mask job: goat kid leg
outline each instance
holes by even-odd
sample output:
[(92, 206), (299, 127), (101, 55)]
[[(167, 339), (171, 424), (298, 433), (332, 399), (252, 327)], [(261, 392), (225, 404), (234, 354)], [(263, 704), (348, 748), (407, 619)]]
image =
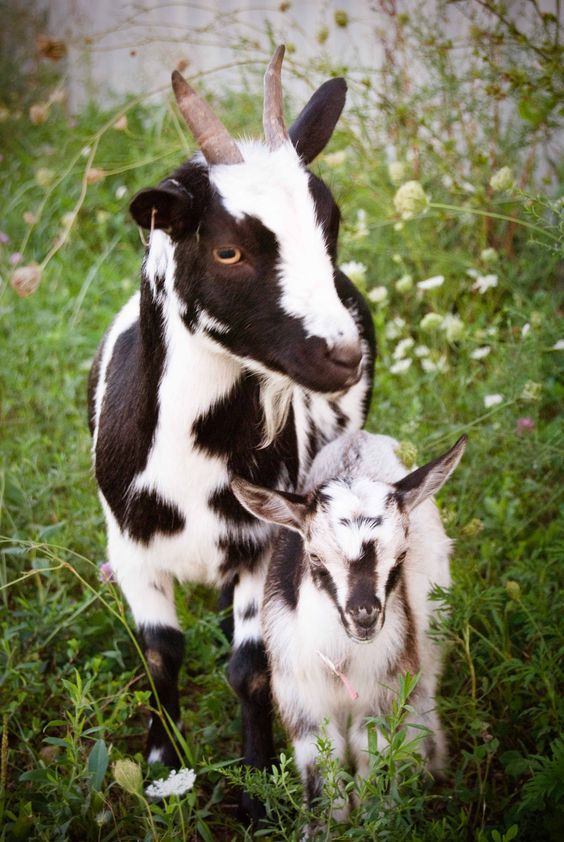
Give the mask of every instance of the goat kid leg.
[(178, 687), (178, 676), (184, 653), (184, 637), (179, 627), (174, 601), (174, 591), (172, 578), (164, 574), (154, 574), (148, 580), (137, 570), (135, 575), (119, 578), (120, 585), (132, 611), (139, 634), (139, 638), (156, 691), (151, 691), (151, 705), (154, 711), (159, 710), (159, 702), (162, 709), (162, 715), (156, 712), (151, 717), (146, 750), (149, 763), (158, 761), (172, 768), (178, 768), (183, 764), (176, 744), (171, 738), (171, 728), (169, 717), (180, 728), (180, 713)]
[[(229, 680), (241, 703), (243, 737), (242, 754), (244, 764), (257, 769), (264, 769), (272, 763), (274, 756), (274, 749), (272, 729), (273, 713), (267, 657), (263, 639), (260, 616), (263, 595), (265, 570), (263, 568), (252, 573), (242, 573), (235, 587), (233, 607), (234, 634), (233, 639), (233, 650), (229, 665)], [(264, 809), (261, 803), (244, 792), (241, 801), (242, 811), (255, 822), (264, 816)]]

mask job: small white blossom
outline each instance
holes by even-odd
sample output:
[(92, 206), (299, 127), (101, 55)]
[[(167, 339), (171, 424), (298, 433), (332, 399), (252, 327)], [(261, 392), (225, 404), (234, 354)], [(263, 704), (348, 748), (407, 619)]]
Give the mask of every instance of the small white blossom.
[(460, 185), (462, 189), (466, 192), (471, 193), (475, 193), (476, 189), (474, 185), (467, 181), (462, 181)]
[(367, 236), (369, 232), (367, 224), (367, 215), (365, 209), (359, 209), (357, 212), (357, 216), (356, 225), (352, 235), (354, 239), (361, 239)]
[(388, 164), (388, 172), (390, 180), (393, 184), (400, 184), (404, 179), (406, 175), (406, 169), (405, 164), (400, 161), (393, 161)]
[(145, 792), (148, 797), (160, 798), (172, 795), (176, 795), (181, 796), (193, 788), (196, 777), (194, 770), (184, 768), (177, 771), (172, 770), (167, 779), (159, 779), (155, 781), (146, 788)]
[(562, 340), (558, 340), (552, 347), (552, 350), (564, 350), (564, 339), (560, 339)]
[(441, 329), (445, 332), (447, 340), (451, 342), (459, 340), (462, 336), (464, 332), (464, 323), (459, 317), (451, 314), (448, 314), (444, 316), (441, 326)]
[(387, 299), (388, 295), (388, 289), (384, 286), (378, 286), (371, 289), (368, 293), (368, 297), (372, 302), (377, 303), (382, 303)]
[(429, 205), (429, 200), (422, 186), (418, 181), (413, 180), (405, 183), (397, 190), (393, 200), (396, 211), (401, 215), (402, 219), (410, 219), (425, 212)]
[(433, 276), (425, 280), (418, 282), (417, 285), (418, 289), (424, 290), (428, 290), (440, 287), (444, 282), (444, 275), (436, 275), (438, 276)]
[(527, 337), (530, 331), (530, 323), (525, 323), (522, 328), (521, 331), (521, 338), (524, 339)]
[(437, 371), (440, 372), (445, 372), (448, 368), (448, 364), (445, 355), (441, 355), (438, 360), (434, 360), (427, 357), (421, 358), (421, 365), (424, 371), (428, 373)]
[(424, 358), (430, 356), (430, 349), (425, 345), (419, 345), (414, 348), (414, 353), (417, 358)]
[(393, 374), (401, 374), (407, 371), (411, 365), (412, 361), (410, 358), (405, 358), (399, 360), (393, 364), (390, 368), (390, 372)]
[(483, 359), (488, 356), (491, 351), (491, 346), (483, 346), (477, 348), (473, 351), (472, 351), (470, 355), (471, 359), (475, 360), (479, 360)]
[(420, 322), (420, 326), (423, 331), (428, 332), (433, 332), (438, 328), (442, 326), (443, 321), (443, 317), (438, 313), (430, 312), (425, 315)]
[(339, 150), (325, 155), (324, 160), (327, 165), (332, 168), (336, 168), (342, 165), (346, 161), (347, 157), (347, 150)]
[(475, 279), (479, 277), (480, 275), (479, 271), (477, 269), (473, 268), (469, 268), (466, 270), (466, 274), (470, 277)]
[(506, 165), (496, 172), (490, 179), (490, 186), (494, 192), (502, 192), (510, 188), (513, 184), (514, 180), (511, 168)]
[(409, 350), (414, 344), (414, 339), (411, 337), (407, 337), (399, 341), (396, 347), (393, 354), (393, 359), (398, 360), (404, 358), (407, 350)]
[(478, 291), (480, 294), (484, 294), (488, 289), (497, 287), (498, 283), (498, 276), (494, 274), (489, 274), (487, 275), (477, 275), (475, 282), (472, 286), (472, 290)]
[(500, 394), (492, 394), (484, 396), (484, 404), (485, 408), (491, 408), (500, 404), (503, 402), (503, 396)]
[(402, 331), (406, 324), (405, 320), (400, 317), (395, 317), (394, 319), (386, 324), (385, 332), (386, 338), (393, 340), (399, 337)]
[(83, 158), (87, 158), (90, 154), (92, 150), (91, 151), (91, 147), (87, 145), (82, 148), (80, 153)]
[(441, 180), (442, 184), (446, 189), (450, 190), (453, 186), (453, 180), (451, 176), (447, 174), (444, 174)]
[(395, 284), (395, 288), (399, 293), (404, 294), (408, 292), (412, 289), (413, 285), (413, 280), (412, 276), (408, 274), (404, 274)]
[(127, 193), (127, 188), (125, 185), (121, 185), (116, 188), (115, 193), (115, 197), (119, 200), (123, 198)]
[(356, 261), (349, 261), (340, 266), (341, 271), (348, 276), (353, 283), (358, 284), (364, 283), (367, 267), (363, 263)]
[(482, 250), (480, 256), (481, 262), (488, 264), (496, 263), (499, 257), (498, 252), (493, 247), (489, 247)]

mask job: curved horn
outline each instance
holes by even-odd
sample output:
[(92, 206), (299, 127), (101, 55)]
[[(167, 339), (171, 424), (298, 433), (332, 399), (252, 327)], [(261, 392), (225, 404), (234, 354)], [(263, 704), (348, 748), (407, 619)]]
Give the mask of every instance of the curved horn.
[(174, 70), (172, 74), (172, 85), (179, 108), (185, 120), (209, 165), (218, 164), (235, 164), (244, 162), (243, 157), (235, 142), (225, 127), (213, 111), (208, 103), (197, 94), (178, 71)]
[(270, 149), (274, 150), (284, 143), (289, 137), (285, 126), (283, 112), (283, 99), (281, 79), (281, 69), (285, 51), (284, 45), (279, 45), (276, 50), (267, 69), (264, 79), (264, 96), (263, 123), (265, 138)]

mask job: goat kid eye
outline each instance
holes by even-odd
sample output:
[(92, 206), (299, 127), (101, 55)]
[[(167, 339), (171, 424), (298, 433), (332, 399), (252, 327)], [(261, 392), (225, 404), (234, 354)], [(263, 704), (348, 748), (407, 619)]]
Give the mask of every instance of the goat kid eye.
[(407, 550), (405, 550), (399, 555), (396, 561), (397, 564), (401, 564), (405, 559), (407, 554)]
[(233, 265), (241, 261), (242, 255), (241, 251), (238, 247), (232, 246), (228, 246), (224, 247), (213, 249), (213, 257), (216, 262), (225, 265)]

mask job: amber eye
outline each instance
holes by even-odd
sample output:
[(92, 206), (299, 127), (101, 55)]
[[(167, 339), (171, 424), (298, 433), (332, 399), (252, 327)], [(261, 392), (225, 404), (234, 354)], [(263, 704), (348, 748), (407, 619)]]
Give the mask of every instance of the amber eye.
[(213, 256), (215, 261), (224, 265), (232, 265), (238, 263), (241, 259), (241, 250), (234, 246), (225, 246), (227, 247), (217, 248), (213, 250)]

